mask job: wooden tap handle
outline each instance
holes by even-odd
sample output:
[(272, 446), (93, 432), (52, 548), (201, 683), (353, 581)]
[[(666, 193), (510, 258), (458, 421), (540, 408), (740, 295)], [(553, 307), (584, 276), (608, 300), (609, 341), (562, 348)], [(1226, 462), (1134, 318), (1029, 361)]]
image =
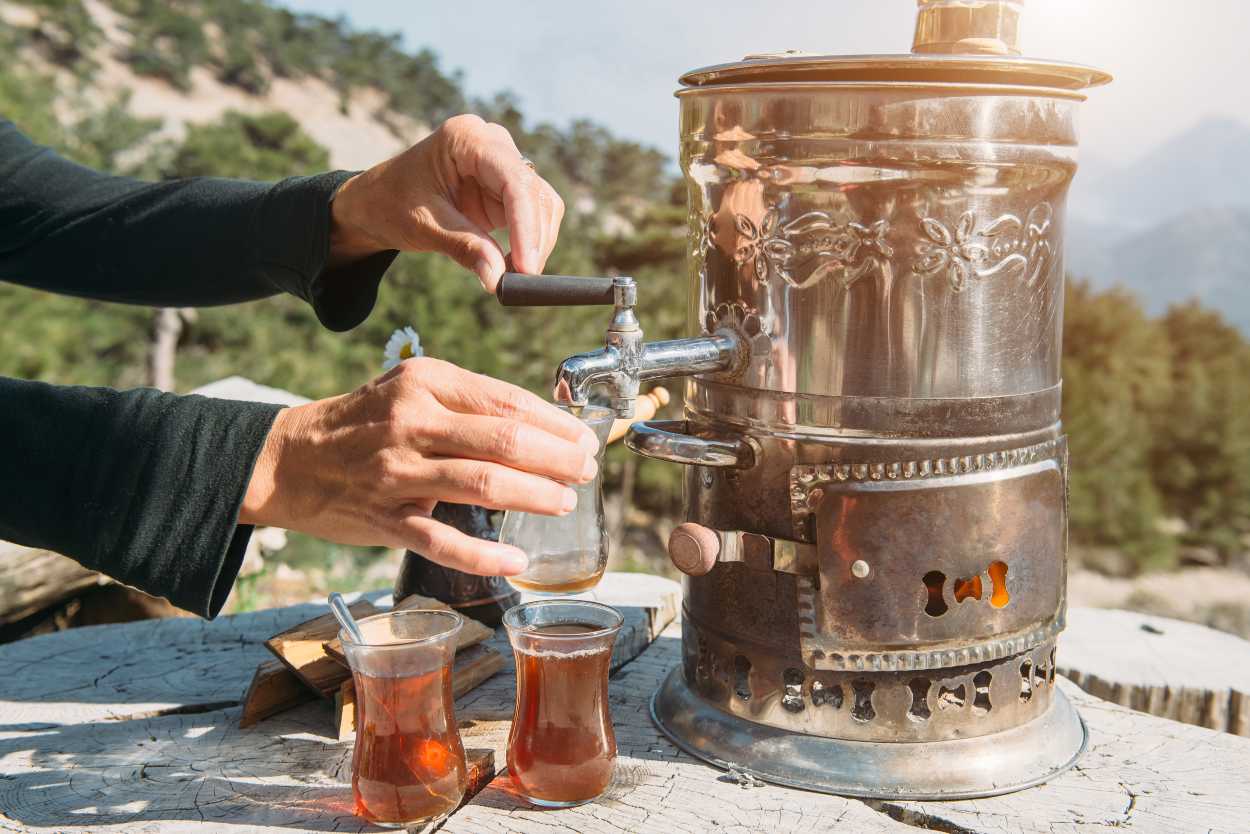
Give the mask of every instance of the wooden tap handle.
[(635, 416), (630, 419), (621, 419), (615, 421), (610, 431), (607, 442), (611, 444), (624, 437), (632, 423), (652, 419), (670, 400), (670, 395), (667, 389), (663, 387), (656, 387), (649, 392), (638, 397), (635, 408)]

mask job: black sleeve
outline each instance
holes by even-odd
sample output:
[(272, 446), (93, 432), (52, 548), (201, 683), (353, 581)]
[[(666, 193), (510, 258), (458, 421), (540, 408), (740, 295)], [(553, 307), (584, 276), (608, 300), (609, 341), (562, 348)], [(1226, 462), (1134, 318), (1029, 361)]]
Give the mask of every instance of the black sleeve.
[(56, 551), (149, 593), (169, 598), (177, 606), (206, 617), (214, 617), (224, 604), (242, 561), (251, 528), (236, 522), (253, 466), (280, 406), (175, 395), (148, 389), (121, 392), (100, 388), (55, 386), (44, 383), (0, 378), (0, 539)]
[(256, 299), (286, 291), (309, 302), (326, 328), (347, 331), (365, 319), (375, 304), (378, 284), (397, 253), (385, 252), (335, 270), (327, 270), (331, 200), (350, 173), (341, 171), (288, 179), (272, 184), (212, 178), (200, 178), (153, 183), (102, 174), (69, 161), (23, 136), (12, 123), (0, 118), (0, 279), (54, 292), (127, 303), (161, 306), (208, 306)]

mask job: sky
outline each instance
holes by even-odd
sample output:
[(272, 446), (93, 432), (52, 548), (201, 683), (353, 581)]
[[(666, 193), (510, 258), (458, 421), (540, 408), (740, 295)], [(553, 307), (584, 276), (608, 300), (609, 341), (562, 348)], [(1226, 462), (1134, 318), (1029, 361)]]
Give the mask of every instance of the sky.
[[(469, 95), (486, 96), (508, 89), (517, 95), (528, 118), (561, 124), (585, 116), (625, 136), (675, 155), (677, 107), (673, 94), (678, 76), (692, 68), (741, 59), (745, 54), (793, 49), (832, 54), (909, 51), (915, 16), (915, 0), (720, 0), (716, 4), (667, 0), (457, 0), (281, 0), (287, 7), (347, 18), (357, 27), (402, 32), (407, 48), (429, 47), (441, 55), (444, 70), (462, 70)], [(1226, 116), (1250, 125), (1250, 11), (1245, 0), (1189, 0), (1183, 4), (1155, 0), (1027, 0), (1022, 43), (1026, 55), (1090, 64), (1117, 76), (1112, 86), (1091, 91), (1082, 119), (1082, 152), (1102, 165), (1128, 164), (1207, 116)]]

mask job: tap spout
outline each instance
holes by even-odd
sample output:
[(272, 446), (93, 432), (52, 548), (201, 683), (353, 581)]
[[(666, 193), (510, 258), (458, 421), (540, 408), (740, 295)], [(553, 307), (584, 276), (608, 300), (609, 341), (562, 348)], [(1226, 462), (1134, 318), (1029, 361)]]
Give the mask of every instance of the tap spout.
[(582, 407), (589, 404), (589, 393), (595, 384), (608, 384), (616, 387), (616, 377), (622, 372), (621, 352), (615, 346), (608, 346), (600, 350), (571, 356), (562, 362), (557, 371), (553, 397), (557, 403), (574, 407)]
[(599, 351), (573, 356), (561, 363), (556, 375), (554, 397), (557, 402), (574, 407), (587, 406), (591, 387), (603, 383), (609, 390), (612, 407), (619, 418), (632, 418), (641, 382), (657, 379), (731, 370), (736, 366), (742, 353), (740, 337), (734, 331), (722, 330), (709, 336), (649, 343), (636, 342), (627, 335), (609, 332), (609, 344)]

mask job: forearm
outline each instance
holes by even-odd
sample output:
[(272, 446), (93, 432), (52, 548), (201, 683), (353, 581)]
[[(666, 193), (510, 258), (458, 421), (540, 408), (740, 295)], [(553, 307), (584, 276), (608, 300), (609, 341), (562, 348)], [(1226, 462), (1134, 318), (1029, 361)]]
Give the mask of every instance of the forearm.
[(358, 324), (371, 311), (379, 280), (395, 255), (391, 252), (363, 252), (353, 248), (350, 257), (331, 257), (332, 199), (351, 173), (337, 172), (289, 179), (273, 184), (208, 178), (152, 183), (105, 175), (75, 164), (24, 139), (11, 124), (0, 120), (0, 279), (51, 291), (125, 303), (164, 306), (204, 306), (241, 302), (287, 291), (311, 303), (327, 327), (342, 331)]
[(238, 523), (238, 514), (253, 467), (277, 411), (277, 406), (177, 396), (146, 389), (122, 392), (98, 388), (65, 387), (0, 378), (0, 538), (53, 550), (142, 590), (170, 598), (176, 605), (204, 616), (214, 616), (222, 606), (237, 573), (251, 529)]

